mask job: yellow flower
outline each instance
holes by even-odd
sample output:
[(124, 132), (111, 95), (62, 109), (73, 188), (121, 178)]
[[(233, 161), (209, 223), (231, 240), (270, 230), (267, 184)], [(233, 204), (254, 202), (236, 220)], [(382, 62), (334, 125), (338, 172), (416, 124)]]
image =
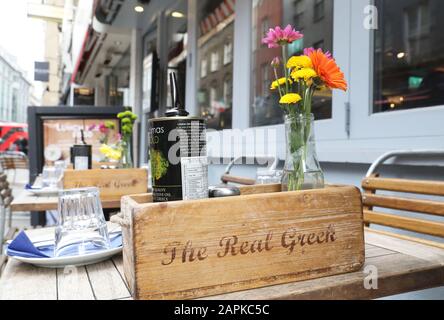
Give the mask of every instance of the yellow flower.
[(307, 56), (303, 55), (299, 56), (294, 56), (289, 59), (287, 63), (287, 68), (291, 69), (296, 68), (296, 69), (307, 68), (312, 68), (313, 66), (311, 59)]
[(282, 104), (294, 104), (302, 100), (301, 96), (298, 94), (292, 93), (290, 93), (285, 95), (280, 99), (279, 103)]
[[(286, 78), (281, 78), (277, 80), (272, 82), (270, 89), (273, 90), (279, 89), (277, 88), (280, 86), (282, 86), (286, 84)], [(288, 83), (291, 84), (292, 84), (293, 81), (290, 79), (288, 79)]]
[(122, 152), (120, 149), (116, 149), (108, 145), (104, 144), (100, 147), (100, 152), (108, 158), (113, 160), (117, 160), (118, 162), (122, 156)]
[(310, 79), (317, 77), (318, 76), (315, 70), (311, 68), (304, 68), (300, 69), (296, 69), (292, 71), (291, 75), (294, 80), (304, 79), (307, 83)]

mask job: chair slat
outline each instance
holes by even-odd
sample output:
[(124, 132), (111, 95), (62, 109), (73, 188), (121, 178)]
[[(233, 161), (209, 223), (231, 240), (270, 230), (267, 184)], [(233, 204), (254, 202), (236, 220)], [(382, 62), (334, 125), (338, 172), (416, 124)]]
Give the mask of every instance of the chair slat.
[(444, 182), (436, 181), (423, 181), (417, 180), (397, 179), (375, 178), (365, 178), (362, 182), (363, 189), (368, 190), (381, 190), (402, 192), (423, 194), (432, 195), (444, 196)]
[(3, 268), (7, 261), (7, 256), (3, 255), (0, 255), (0, 275), (2, 274)]
[(222, 182), (226, 183), (231, 182), (231, 183), (235, 183), (243, 185), (254, 185), (255, 183), (255, 179), (247, 178), (243, 177), (239, 177), (226, 174), (224, 174), (221, 178)]
[(371, 223), (381, 225), (424, 234), (441, 237), (444, 237), (444, 224), (442, 223), (411, 218), (403, 217), (391, 214), (382, 213), (366, 210), (364, 210), (364, 222)]
[(438, 248), (444, 250), (444, 243), (418, 238), (405, 235), (398, 234), (391, 232), (379, 230), (371, 229), (366, 227), (365, 230), (366, 232), (370, 232), (378, 234), (384, 235), (401, 239), (418, 243)]
[(416, 212), (440, 216), (444, 216), (444, 202), (440, 202), (427, 200), (400, 198), (388, 196), (369, 194), (362, 194), (363, 202), (364, 206), (373, 207), (381, 207), (400, 210)]

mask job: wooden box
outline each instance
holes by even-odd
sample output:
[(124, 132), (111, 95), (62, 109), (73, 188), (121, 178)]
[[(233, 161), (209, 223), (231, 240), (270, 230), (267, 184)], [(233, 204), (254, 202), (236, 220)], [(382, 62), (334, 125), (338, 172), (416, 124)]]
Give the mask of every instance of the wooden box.
[(67, 170), (64, 172), (63, 183), (63, 188), (68, 189), (90, 187), (98, 187), (100, 191), (101, 200), (120, 201), (120, 197), (127, 195), (147, 192), (148, 188), (148, 173), (146, 169), (93, 169), (91, 170)]
[(162, 203), (151, 203), (153, 197), (149, 194), (122, 197), (122, 213), (119, 223), (123, 225), (124, 250), (123, 255), (125, 276), (135, 299), (187, 299), (315, 278), (360, 270), (364, 262), (364, 240), (361, 195), (358, 188), (346, 186), (330, 187), (318, 190), (291, 192), (280, 192), (280, 185), (241, 187), (241, 196), (236, 197)]

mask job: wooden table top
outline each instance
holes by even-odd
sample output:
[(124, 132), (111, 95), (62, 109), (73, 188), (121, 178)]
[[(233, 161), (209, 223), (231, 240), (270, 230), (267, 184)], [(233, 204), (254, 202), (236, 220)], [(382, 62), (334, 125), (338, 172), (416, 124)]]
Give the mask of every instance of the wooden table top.
[[(204, 299), (245, 299), (249, 300), (266, 299), (371, 299), (444, 285), (444, 250), (431, 247), (425, 245), (367, 231), (365, 236), (366, 244), (366, 261), (365, 266), (361, 271), (317, 279), (267, 287), (209, 297)], [(0, 278), (0, 300), (13, 299), (48, 299), (52, 300), (79, 299), (105, 299), (126, 300), (131, 299), (131, 295), (124, 279), (122, 256), (117, 256), (111, 260), (73, 270), (53, 269), (44, 269), (21, 263), (13, 259), (8, 261)], [(378, 277), (378, 289), (364, 289), (364, 281), (368, 275), (368, 270), (373, 270), (377, 267)]]
[[(15, 198), (11, 204), (11, 209), (13, 212), (18, 211), (38, 211), (57, 210), (58, 206), (58, 196), (36, 196), (31, 193), (27, 191), (25, 191), (16, 198)], [(101, 200), (103, 208), (108, 209), (120, 208), (120, 198), (105, 198)]]

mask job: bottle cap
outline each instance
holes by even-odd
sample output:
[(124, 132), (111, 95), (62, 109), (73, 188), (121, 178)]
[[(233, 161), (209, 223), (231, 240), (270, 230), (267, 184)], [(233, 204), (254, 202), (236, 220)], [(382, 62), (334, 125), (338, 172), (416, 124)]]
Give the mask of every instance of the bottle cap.
[(209, 197), (212, 198), (228, 197), (233, 196), (239, 196), (240, 194), (240, 190), (238, 187), (231, 185), (224, 184), (222, 185), (215, 186), (209, 188)]
[(171, 95), (173, 106), (172, 108), (166, 111), (166, 117), (184, 116), (188, 116), (189, 114), (185, 109), (184, 105), (181, 102), (179, 96), (179, 89), (177, 84), (177, 80), (175, 72), (171, 72), (173, 73), (170, 73), (170, 83)]

